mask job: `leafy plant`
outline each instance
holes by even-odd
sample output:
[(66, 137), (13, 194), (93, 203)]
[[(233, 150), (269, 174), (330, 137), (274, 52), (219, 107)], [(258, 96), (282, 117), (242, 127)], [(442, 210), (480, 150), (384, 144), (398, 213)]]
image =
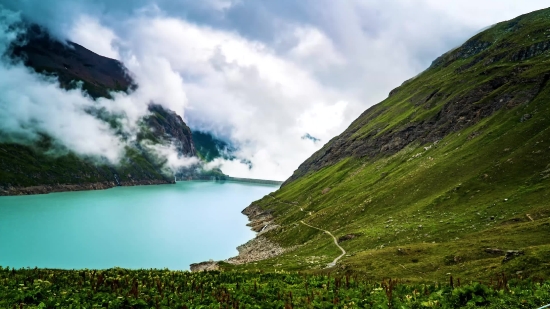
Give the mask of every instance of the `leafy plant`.
[(514, 279), (503, 288), (496, 283), (492, 286), (476, 282), (453, 288), (449, 285), (412, 283), (399, 280), (388, 280), (377, 282), (352, 274), (337, 276), (333, 274), (314, 275), (292, 272), (267, 273), (259, 272), (218, 271), (193, 273), (185, 271), (155, 270), (131, 270), (118, 268), (103, 270), (10, 269), (0, 267), (0, 308), (141, 308), (285, 308), (461, 308), (531, 308), (550, 302), (550, 282)]

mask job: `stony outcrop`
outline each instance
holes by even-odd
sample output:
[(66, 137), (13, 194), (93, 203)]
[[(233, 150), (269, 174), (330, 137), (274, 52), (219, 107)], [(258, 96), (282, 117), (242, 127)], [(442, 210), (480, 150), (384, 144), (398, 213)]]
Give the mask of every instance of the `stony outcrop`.
[(242, 213), (247, 216), (250, 222), (246, 225), (256, 232), (261, 232), (265, 227), (271, 225), (273, 220), (273, 216), (270, 211), (265, 211), (261, 208), (255, 204), (251, 204), (251, 205), (245, 208)]
[(518, 250), (507, 250), (504, 258), (502, 261), (502, 263), (505, 263), (517, 257), (524, 255), (524, 251)]
[(253, 239), (237, 248), (238, 252), (239, 252), (238, 256), (228, 259), (227, 262), (231, 264), (242, 264), (267, 259), (281, 254), (285, 252), (286, 250), (277, 244), (273, 242), (262, 236), (258, 236)]
[[(251, 226), (251, 229), (258, 233), (255, 238), (242, 245), (237, 248), (239, 254), (224, 261), (230, 264), (236, 265), (263, 260), (277, 256), (293, 248), (284, 248), (276, 243), (261, 235), (262, 234), (279, 226), (273, 223), (273, 215), (269, 212), (263, 211), (259, 206), (252, 204), (242, 211), (249, 219), (250, 223), (246, 225)], [(219, 262), (214, 261), (210, 261), (192, 264), (190, 266), (191, 271), (215, 270), (219, 270)]]
[(357, 237), (361, 236), (360, 234), (350, 233), (352, 234), (347, 234), (342, 236), (338, 238), (337, 242), (340, 243), (357, 238)]
[(75, 81), (82, 81), (84, 89), (94, 98), (103, 97), (110, 97), (109, 91), (126, 91), (136, 86), (122, 63), (116, 60), (98, 55), (80, 45), (70, 41), (62, 42), (51, 37), (46, 30), (36, 25), (31, 25), (18, 44), (13, 46), (11, 56), (15, 59), (22, 59), (26, 66), (36, 69), (37, 73), (56, 75), (62, 87), (72, 88)]
[(449, 51), (432, 62), (431, 68), (442, 66), (447, 66), (451, 63), (459, 59), (465, 59), (479, 54), (484, 51), (492, 45), (492, 43), (485, 41), (477, 36), (469, 40), (457, 49)]
[(256, 204), (251, 204), (242, 211), (243, 214), (247, 216), (250, 222), (246, 225), (251, 227), (252, 230), (258, 233), (255, 238), (237, 248), (239, 253), (238, 256), (228, 259), (227, 262), (233, 264), (240, 264), (267, 259), (281, 254), (287, 251), (288, 249), (283, 247), (261, 235), (278, 227), (278, 225), (274, 223), (274, 217), (270, 211), (265, 211)]
[(218, 262), (211, 260), (210, 261), (197, 263), (190, 264), (190, 271), (194, 272), (207, 271), (215, 271), (220, 269)]
[(186, 156), (196, 156), (197, 154), (192, 137), (192, 133), (189, 127), (185, 123), (182, 118), (173, 111), (165, 109), (165, 108), (158, 104), (149, 104), (149, 111), (153, 114), (147, 118), (147, 124), (156, 138), (163, 140), (163, 139), (171, 141), (175, 146), (180, 154)]

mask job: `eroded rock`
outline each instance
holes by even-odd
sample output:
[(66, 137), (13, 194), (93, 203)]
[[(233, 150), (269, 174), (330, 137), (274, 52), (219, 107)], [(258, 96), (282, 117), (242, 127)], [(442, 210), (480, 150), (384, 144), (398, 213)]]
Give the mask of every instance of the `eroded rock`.
[(507, 250), (504, 258), (502, 262), (503, 263), (505, 263), (513, 259), (522, 255), (524, 255), (524, 251), (516, 250)]
[(209, 260), (211, 261), (196, 263), (190, 265), (190, 269), (192, 272), (207, 271), (212, 271), (219, 270), (219, 266), (217, 261)]

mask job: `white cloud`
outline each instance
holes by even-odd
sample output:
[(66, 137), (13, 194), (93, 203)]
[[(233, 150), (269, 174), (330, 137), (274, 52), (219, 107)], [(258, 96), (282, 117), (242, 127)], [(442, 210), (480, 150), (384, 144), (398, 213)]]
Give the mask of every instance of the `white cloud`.
[[(54, 0), (32, 6), (30, 1), (0, 0), (9, 6), (23, 9), (31, 19), (48, 25), (94, 51), (123, 60), (140, 84), (138, 91), (130, 96), (117, 95), (116, 105), (109, 108), (114, 112), (125, 113), (128, 131), (135, 130), (135, 120), (146, 112), (146, 104), (155, 101), (177, 112), (194, 128), (206, 129), (231, 140), (239, 146), (239, 156), (252, 162), (252, 169), (238, 161), (227, 162), (218, 160), (225, 172), (235, 176), (284, 179), (325, 142), (343, 130), (365, 109), (385, 98), (389, 91), (426, 68), (435, 57), (463, 42), (481, 28), (545, 6), (547, 1), (488, 0), (484, 1), (396, 0), (391, 2), (374, 0), (357, 0), (343, 1), (319, 0), (258, 2), (254, 0), (213, 0), (202, 2), (168, 0), (164, 1), (137, 0), (127, 1)], [(300, 139), (306, 132), (321, 139), (322, 144)]]
[(76, 41), (86, 48), (100, 55), (114, 59), (120, 59), (120, 58), (117, 48), (113, 45), (118, 39), (115, 33), (110, 29), (103, 26), (94, 18), (86, 15), (81, 15), (71, 28), (68, 34), (69, 40)]
[(155, 144), (144, 142), (143, 141), (142, 146), (158, 157), (159, 162), (165, 162), (164, 167), (169, 169), (169, 172), (173, 173), (177, 173), (181, 168), (189, 167), (199, 163), (199, 159), (195, 157), (185, 157), (178, 155), (178, 152), (176, 148), (173, 144), (169, 145)]
[[(307, 132), (325, 140), (340, 132), (351, 119), (345, 119), (343, 111), (349, 105), (339, 103), (346, 95), (322, 86), (310, 72), (293, 59), (277, 55), (273, 50), (261, 42), (248, 40), (232, 32), (222, 31), (172, 18), (143, 16), (130, 21), (132, 30), (122, 43), (130, 57), (129, 68), (134, 73), (139, 84), (148, 88), (165, 87), (168, 83), (163, 80), (167, 75), (182, 76), (179, 80), (175, 78), (172, 86), (166, 93), (181, 93), (181, 101), (187, 98), (188, 103), (179, 108), (175, 105), (169, 105), (195, 127), (217, 132), (231, 139), (239, 148), (237, 157), (252, 161), (252, 169), (238, 161), (228, 162), (219, 161), (224, 172), (237, 176), (284, 179), (319, 146), (300, 138)], [(165, 69), (159, 65), (152, 65), (158, 71), (141, 72), (134, 63), (146, 64), (152, 61), (171, 65)], [(326, 43), (307, 47), (307, 53), (316, 53), (315, 48), (326, 48)], [(154, 101), (167, 103), (168, 97), (157, 97)], [(339, 109), (339, 116), (334, 118), (335, 106)], [(306, 115), (306, 122), (300, 118), (302, 114)], [(321, 126), (320, 121), (330, 122)], [(324, 118), (315, 120), (321, 114)]]
[(315, 71), (324, 70), (333, 65), (341, 65), (346, 62), (345, 58), (337, 51), (331, 39), (329, 38), (317, 28), (311, 27), (301, 27), (299, 26), (294, 29), (293, 33), (298, 42), (289, 50), (288, 55), (296, 62), (308, 64), (308, 69)]
[(549, 1), (541, 0), (517, 1), (511, 0), (458, 1), (447, 0), (424, 0), (429, 6), (441, 13), (451, 17), (457, 22), (469, 25), (471, 27), (479, 29), (484, 28), (490, 25), (506, 20), (512, 19), (522, 14), (525, 14), (537, 10), (544, 9), (550, 5)]
[(3, 134), (2, 140), (13, 138), (25, 141), (31, 141), (39, 138), (38, 133), (48, 133), (55, 141), (79, 154), (100, 157), (104, 157), (113, 162), (117, 162), (122, 154), (123, 144), (107, 124), (86, 113), (86, 109), (97, 106), (91, 98), (83, 96), (80, 90), (65, 91), (56, 86), (52, 81), (38, 75), (21, 66), (10, 66), (4, 63), (0, 67), (0, 130)]

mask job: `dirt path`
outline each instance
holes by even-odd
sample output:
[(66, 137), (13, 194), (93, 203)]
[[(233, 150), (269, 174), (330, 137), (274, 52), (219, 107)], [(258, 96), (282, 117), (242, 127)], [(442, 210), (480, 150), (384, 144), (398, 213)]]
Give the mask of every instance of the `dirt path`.
[[(333, 238), (335, 244), (342, 252), (342, 254), (337, 257), (332, 261), (334, 262), (329, 263), (326, 268), (329, 268), (335, 266), (338, 261), (346, 254), (346, 251), (339, 245), (337, 240), (335, 236), (330, 232), (326, 230), (321, 229), (308, 224), (302, 220), (299, 222), (307, 226), (321, 231), (329, 235)], [(269, 194), (268, 196), (270, 196), (275, 202), (287, 204), (293, 206), (297, 206), (297, 204), (293, 204), (285, 201), (283, 201)], [(301, 207), (300, 208), (301, 213), (302, 212), (306, 212)]]
[(275, 197), (270, 194), (267, 195), (270, 197), (274, 200), (275, 200), (275, 202), (281, 203), (293, 206), (296, 206), (296, 204), (288, 203), (290, 202), (283, 201)]
[(335, 266), (339, 259), (340, 260), (346, 253), (346, 252), (338, 243), (336, 238), (333, 234), (326, 230), (321, 229), (308, 224), (301, 220), (300, 222), (305, 225), (312, 228), (319, 230), (329, 235), (333, 238), (335, 244), (342, 252), (342, 254), (335, 258), (332, 263), (327, 264), (327, 268), (329, 268)]

